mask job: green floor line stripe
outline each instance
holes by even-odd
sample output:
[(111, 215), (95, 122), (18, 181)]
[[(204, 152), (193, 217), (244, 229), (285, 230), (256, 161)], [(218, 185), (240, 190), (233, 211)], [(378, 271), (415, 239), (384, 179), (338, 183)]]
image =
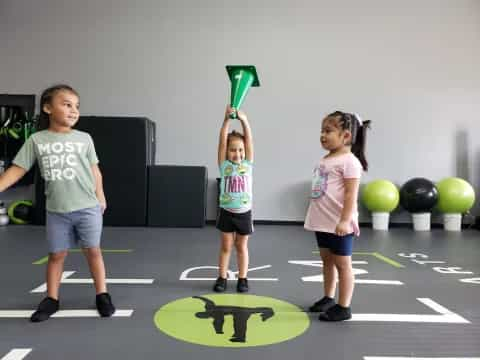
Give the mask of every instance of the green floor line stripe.
[[(133, 249), (102, 249), (102, 253), (128, 253), (133, 252)], [(41, 265), (47, 263), (48, 259), (48, 255), (32, 263), (34, 265)], [(79, 253), (83, 251), (80, 249), (72, 249), (68, 251), (74, 253)]]
[(394, 260), (387, 257), (377, 252), (373, 252), (375, 253), (371, 254), (380, 260), (381, 260), (394, 267), (399, 268), (404, 268), (405, 266), (399, 263)]
[[(384, 255), (378, 252), (353, 252), (352, 255), (366, 255), (373, 256), (382, 261), (394, 267), (399, 268), (404, 268), (405, 266), (392, 259), (391, 259)], [(312, 253), (317, 254), (321, 253), (317, 250), (313, 251), (312, 252)]]
[(47, 262), (48, 260), (48, 256), (46, 256), (32, 263), (34, 265), (41, 265)]

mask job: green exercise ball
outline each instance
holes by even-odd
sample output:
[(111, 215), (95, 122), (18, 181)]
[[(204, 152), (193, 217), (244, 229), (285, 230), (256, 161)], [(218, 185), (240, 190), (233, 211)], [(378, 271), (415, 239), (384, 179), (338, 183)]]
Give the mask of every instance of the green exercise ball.
[(391, 182), (387, 180), (375, 180), (365, 185), (363, 189), (362, 194), (361, 201), (369, 211), (374, 212), (391, 212), (398, 206), (400, 197), (399, 192), (396, 186)]
[(33, 206), (31, 201), (25, 200), (19, 200), (21, 201), (16, 201), (11, 204), (8, 208), (8, 215), (12, 223), (17, 224), (28, 224), (31, 222), (32, 212), (32, 208)]
[(451, 177), (440, 180), (437, 185), (439, 196), (437, 207), (438, 210), (443, 213), (466, 213), (473, 205), (475, 201), (475, 193), (473, 187), (466, 181), (460, 178), (452, 177)]

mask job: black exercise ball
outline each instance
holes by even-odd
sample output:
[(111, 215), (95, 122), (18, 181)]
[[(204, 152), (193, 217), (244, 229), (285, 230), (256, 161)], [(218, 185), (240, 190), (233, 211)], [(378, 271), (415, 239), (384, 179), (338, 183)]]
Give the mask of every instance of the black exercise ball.
[(413, 178), (405, 183), (400, 190), (400, 203), (403, 208), (412, 213), (430, 212), (436, 204), (438, 200), (438, 191), (434, 183), (427, 179), (423, 178)]

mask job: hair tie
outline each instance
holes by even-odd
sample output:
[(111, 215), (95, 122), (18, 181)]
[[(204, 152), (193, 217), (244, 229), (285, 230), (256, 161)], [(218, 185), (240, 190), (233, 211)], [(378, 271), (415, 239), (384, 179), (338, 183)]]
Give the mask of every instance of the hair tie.
[(357, 113), (354, 113), (352, 114), (357, 121), (359, 126), (359, 127), (363, 126), (363, 122), (361, 118)]

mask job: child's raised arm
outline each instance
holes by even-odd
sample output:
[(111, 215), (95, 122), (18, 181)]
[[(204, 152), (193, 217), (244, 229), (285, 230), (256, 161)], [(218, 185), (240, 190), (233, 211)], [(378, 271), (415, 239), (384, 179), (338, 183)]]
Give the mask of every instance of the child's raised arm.
[(227, 142), (229, 127), (230, 118), (229, 115), (235, 111), (228, 105), (227, 105), (224, 118), (223, 124), (221, 128), (219, 137), (218, 154), (218, 163), (219, 167), (226, 159), (227, 151)]
[(0, 176), (0, 192), (2, 192), (9, 188), (10, 186), (14, 184), (19, 180), (25, 175), (27, 171), (21, 167), (20, 167), (16, 165), (12, 165), (1, 175)]
[(245, 140), (245, 157), (248, 161), (253, 162), (254, 153), (252, 133), (248, 119), (245, 113), (239, 110), (238, 109), (237, 113), (238, 118), (242, 124), (243, 132)]

